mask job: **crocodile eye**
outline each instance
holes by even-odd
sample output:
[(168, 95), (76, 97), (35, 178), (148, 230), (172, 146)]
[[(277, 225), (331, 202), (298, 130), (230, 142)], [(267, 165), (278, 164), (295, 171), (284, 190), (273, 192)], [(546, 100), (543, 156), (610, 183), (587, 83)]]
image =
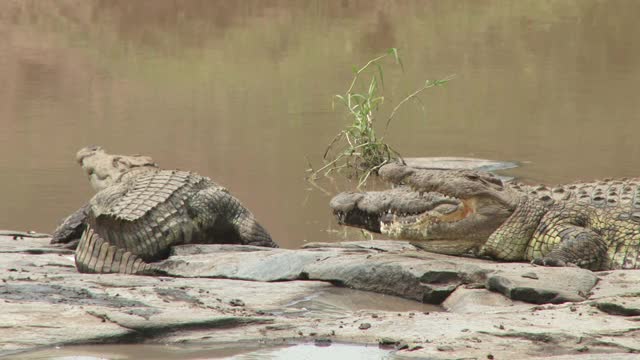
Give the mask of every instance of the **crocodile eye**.
[(437, 206), (432, 210), (438, 212), (444, 215), (450, 214), (454, 212), (458, 209), (458, 206), (451, 204), (441, 204)]

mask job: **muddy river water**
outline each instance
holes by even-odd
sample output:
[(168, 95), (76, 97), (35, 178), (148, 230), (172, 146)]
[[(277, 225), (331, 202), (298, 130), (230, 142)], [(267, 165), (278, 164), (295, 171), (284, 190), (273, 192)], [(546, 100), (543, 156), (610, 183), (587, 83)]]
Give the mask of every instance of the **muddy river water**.
[(77, 149), (95, 143), (114, 153), (151, 155), (162, 167), (194, 170), (230, 188), (255, 214), (283, 247), (295, 248), (312, 241), (332, 241), (360, 236), (358, 232), (346, 233), (335, 225), (327, 205), (332, 193), (355, 187), (343, 181), (321, 183), (327, 193), (312, 187), (304, 180), (309, 163), (320, 167), (325, 146), (348, 121), (341, 109), (332, 107), (332, 95), (346, 91), (354, 68), (391, 47), (399, 48), (405, 71), (390, 62), (384, 65), (386, 101), (378, 118), (384, 118), (398, 101), (426, 80), (457, 75), (448, 85), (425, 92), (420, 103), (410, 103), (395, 116), (385, 139), (405, 156), (466, 156), (520, 162), (522, 166), (509, 174), (533, 181), (556, 183), (584, 179), (640, 175), (640, 41), (639, 2), (631, 0), (501, 1), (302, 1), (28, 0), (1, 2), (0, 13), (0, 228), (51, 232), (60, 219), (86, 202), (93, 192), (73, 158)]
[[(163, 167), (195, 170), (228, 187), (256, 214), (283, 247), (297, 247), (308, 241), (336, 240), (344, 236), (337, 228), (328, 210), (329, 195), (314, 189), (304, 180), (309, 161), (318, 168), (326, 145), (348, 120), (340, 109), (332, 109), (332, 95), (346, 91), (354, 67), (392, 47), (399, 47), (405, 70), (385, 62), (386, 102), (380, 116), (423, 81), (457, 74), (447, 86), (425, 92), (420, 104), (407, 104), (392, 122), (386, 139), (405, 156), (469, 156), (523, 162), (515, 174), (537, 181), (553, 183), (578, 179), (638, 175), (640, 119), (640, 44), (636, 40), (640, 25), (636, 20), (640, 3), (633, 1), (404, 1), (393, 4), (386, 1), (154, 1), (82, 0), (3, 2), (0, 7), (0, 128), (0, 228), (51, 231), (62, 217), (79, 207), (93, 193), (73, 158), (77, 148), (96, 143), (115, 153), (141, 153), (151, 155)], [(323, 185), (330, 193), (355, 186), (350, 184), (328, 182)]]

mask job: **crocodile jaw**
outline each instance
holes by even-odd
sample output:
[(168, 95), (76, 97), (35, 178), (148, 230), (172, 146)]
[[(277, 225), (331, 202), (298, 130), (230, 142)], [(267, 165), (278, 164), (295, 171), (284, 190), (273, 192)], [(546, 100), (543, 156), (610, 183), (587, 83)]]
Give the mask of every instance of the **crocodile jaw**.
[(460, 206), (449, 212), (428, 211), (412, 216), (400, 216), (390, 213), (380, 218), (380, 232), (394, 239), (408, 240), (413, 244), (427, 251), (451, 255), (460, 255), (477, 252), (485, 243), (489, 237), (506, 219), (510, 215), (510, 211), (505, 211), (500, 205), (487, 198), (473, 198), (462, 200)]
[(486, 239), (478, 239), (474, 237), (467, 238), (463, 237), (455, 239), (443, 238), (451, 233), (459, 232), (451, 229), (457, 226), (464, 229), (476, 213), (476, 201), (465, 200), (451, 212), (443, 213), (436, 211), (428, 211), (413, 215), (401, 215), (390, 213), (380, 218), (380, 232), (394, 239), (410, 240), (412, 244), (427, 251), (451, 255), (461, 255), (477, 249), (484, 243)]

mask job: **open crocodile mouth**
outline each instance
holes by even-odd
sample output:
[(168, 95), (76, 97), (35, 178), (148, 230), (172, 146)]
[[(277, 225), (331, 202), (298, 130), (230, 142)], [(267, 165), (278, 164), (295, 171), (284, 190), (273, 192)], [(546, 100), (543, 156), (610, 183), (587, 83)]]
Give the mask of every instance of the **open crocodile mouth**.
[(472, 206), (461, 200), (453, 198), (446, 198), (420, 211), (398, 211), (390, 208), (380, 219), (381, 223), (386, 224), (395, 223), (410, 224), (423, 221), (428, 218), (435, 222), (452, 222), (459, 221), (467, 217), (473, 211)]
[(380, 233), (387, 235), (393, 238), (401, 239), (425, 241), (433, 241), (440, 240), (451, 235), (451, 227), (456, 227), (461, 224), (476, 212), (475, 206), (475, 202), (456, 199), (454, 198), (440, 199), (436, 204), (423, 211), (409, 212), (401, 212), (389, 210), (379, 218), (380, 226)]
[(381, 225), (389, 225), (393, 223), (409, 224), (413, 224), (419, 221), (427, 212), (412, 213), (408, 213), (404, 212), (400, 213), (396, 213), (391, 211), (389, 211), (380, 217), (380, 221)]
[(412, 245), (427, 251), (450, 255), (462, 255), (476, 252), (483, 240), (481, 235), (474, 231), (473, 225), (476, 220), (477, 205), (474, 200), (464, 200), (452, 199), (448, 201), (439, 202), (436, 206), (428, 210), (420, 212), (398, 212), (388, 211), (380, 217), (380, 233), (394, 239), (408, 240)]
[(334, 215), (337, 219), (340, 225), (345, 225), (362, 228), (372, 232), (380, 233), (380, 219), (383, 214), (374, 214), (355, 208), (348, 211), (336, 210), (333, 211)]
[(387, 231), (394, 228), (403, 228), (433, 224), (441, 222), (448, 222), (459, 221), (468, 215), (467, 207), (463, 201), (438, 194), (426, 194), (413, 197), (409, 200), (398, 204), (388, 203), (374, 207), (362, 200), (356, 201), (355, 205), (334, 208), (333, 212), (340, 224), (362, 228), (373, 232), (393, 235), (393, 231)]

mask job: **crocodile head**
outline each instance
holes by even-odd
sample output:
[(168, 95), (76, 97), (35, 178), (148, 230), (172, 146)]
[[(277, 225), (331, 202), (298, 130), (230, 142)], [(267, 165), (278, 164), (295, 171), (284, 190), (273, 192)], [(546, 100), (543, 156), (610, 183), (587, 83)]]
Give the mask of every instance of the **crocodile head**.
[(153, 162), (152, 158), (147, 156), (135, 155), (130, 156), (122, 155), (114, 155), (106, 153), (100, 146), (91, 146), (80, 149), (76, 155), (76, 159), (88, 176), (91, 184), (95, 191), (100, 191), (114, 184), (120, 177), (124, 173), (134, 168), (157, 168), (157, 164)]
[(422, 170), (394, 164), (390, 164), (381, 168), (379, 172), (382, 178), (400, 186), (391, 190), (359, 193), (349, 192), (340, 194), (332, 199), (330, 205), (340, 224), (363, 228), (373, 232), (381, 233), (395, 239), (409, 240), (427, 250), (439, 253), (458, 255), (479, 249), (489, 237), (515, 210), (518, 198), (503, 185), (500, 179), (490, 174), (465, 170)]

